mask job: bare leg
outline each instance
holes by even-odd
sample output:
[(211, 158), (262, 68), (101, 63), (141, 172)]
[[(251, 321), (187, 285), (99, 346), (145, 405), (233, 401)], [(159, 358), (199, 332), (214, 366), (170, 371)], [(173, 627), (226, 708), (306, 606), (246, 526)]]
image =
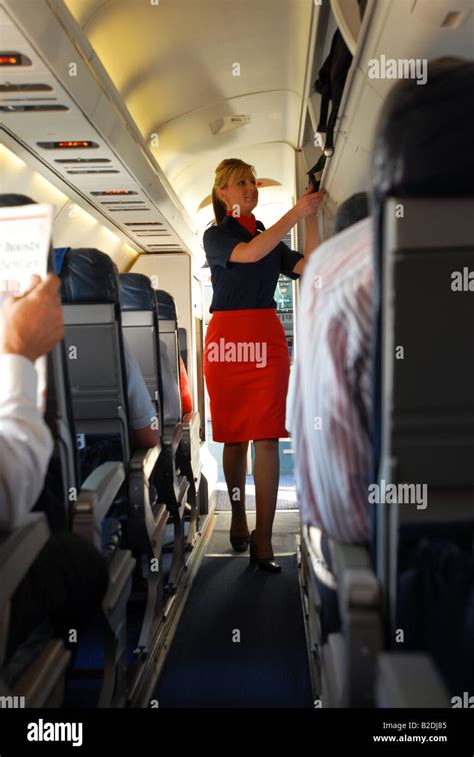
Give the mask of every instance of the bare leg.
[(244, 537), (249, 535), (245, 507), (245, 493), (246, 471), (248, 441), (239, 443), (225, 443), (223, 454), (223, 467), (229, 496), (232, 508), (232, 514), (231, 535), (237, 537)]
[(279, 477), (279, 456), (278, 439), (255, 440), (255, 453), (254, 476), (256, 491), (256, 526), (254, 538), (259, 558), (264, 559), (273, 559), (273, 553), (271, 539), (278, 491)]

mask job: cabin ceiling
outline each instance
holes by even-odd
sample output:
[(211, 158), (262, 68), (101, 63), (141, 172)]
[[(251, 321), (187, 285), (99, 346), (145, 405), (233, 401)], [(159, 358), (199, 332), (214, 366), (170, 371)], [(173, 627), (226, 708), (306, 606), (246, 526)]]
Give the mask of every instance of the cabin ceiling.
[[(289, 206), (295, 193), (295, 157), (302, 110), (313, 4), (312, 0), (160, 0), (156, 6), (147, 0), (65, 0), (67, 5), (103, 64), (158, 162), (189, 213), (202, 228), (213, 214), (209, 205), (198, 214), (199, 205), (211, 191), (216, 165), (225, 157), (239, 157), (254, 165), (258, 175), (281, 183), (260, 191), (259, 217), (267, 223)], [(248, 122), (230, 131), (211, 131), (211, 125), (227, 116), (248, 115)]]

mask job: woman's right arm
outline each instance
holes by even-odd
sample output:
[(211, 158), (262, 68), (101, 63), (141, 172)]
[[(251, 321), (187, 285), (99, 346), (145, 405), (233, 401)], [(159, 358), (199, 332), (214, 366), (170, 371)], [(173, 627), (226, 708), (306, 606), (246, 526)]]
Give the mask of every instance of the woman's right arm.
[(275, 248), (292, 227), (300, 220), (309, 216), (315, 213), (320, 205), (322, 193), (318, 192), (314, 193), (305, 193), (297, 202), (278, 222), (265, 231), (259, 234), (250, 242), (246, 243), (242, 242), (235, 246), (229, 259), (229, 262), (246, 263), (251, 263), (259, 261)]

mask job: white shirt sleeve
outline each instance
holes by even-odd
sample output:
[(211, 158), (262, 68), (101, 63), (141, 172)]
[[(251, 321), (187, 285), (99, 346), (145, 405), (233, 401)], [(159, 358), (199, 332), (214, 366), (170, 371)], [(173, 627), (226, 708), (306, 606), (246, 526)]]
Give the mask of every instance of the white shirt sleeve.
[(127, 390), (130, 421), (130, 425), (133, 430), (144, 428), (151, 424), (156, 415), (150, 396), (138, 364), (136, 359), (130, 350), (125, 337), (124, 338), (124, 353), (126, 366), (127, 380)]
[(33, 507), (43, 487), (46, 472), (53, 448), (53, 441), (49, 430), (36, 406), (37, 396), (37, 374), (33, 364), (24, 357), (16, 355), (0, 355), (0, 530), (11, 530)]

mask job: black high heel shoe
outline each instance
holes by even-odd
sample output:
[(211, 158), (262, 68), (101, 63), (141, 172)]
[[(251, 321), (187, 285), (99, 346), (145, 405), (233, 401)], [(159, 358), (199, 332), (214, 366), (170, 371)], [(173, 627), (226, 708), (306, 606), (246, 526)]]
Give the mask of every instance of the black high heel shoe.
[(250, 565), (257, 564), (258, 568), (265, 571), (273, 573), (277, 573), (281, 572), (281, 567), (273, 558), (269, 559), (262, 559), (258, 557), (257, 549), (253, 541), (253, 538), (255, 531), (253, 531), (250, 537)]
[(230, 541), (234, 551), (239, 552), (245, 552), (249, 546), (250, 540), (250, 536), (242, 537), (234, 537), (230, 534)]

